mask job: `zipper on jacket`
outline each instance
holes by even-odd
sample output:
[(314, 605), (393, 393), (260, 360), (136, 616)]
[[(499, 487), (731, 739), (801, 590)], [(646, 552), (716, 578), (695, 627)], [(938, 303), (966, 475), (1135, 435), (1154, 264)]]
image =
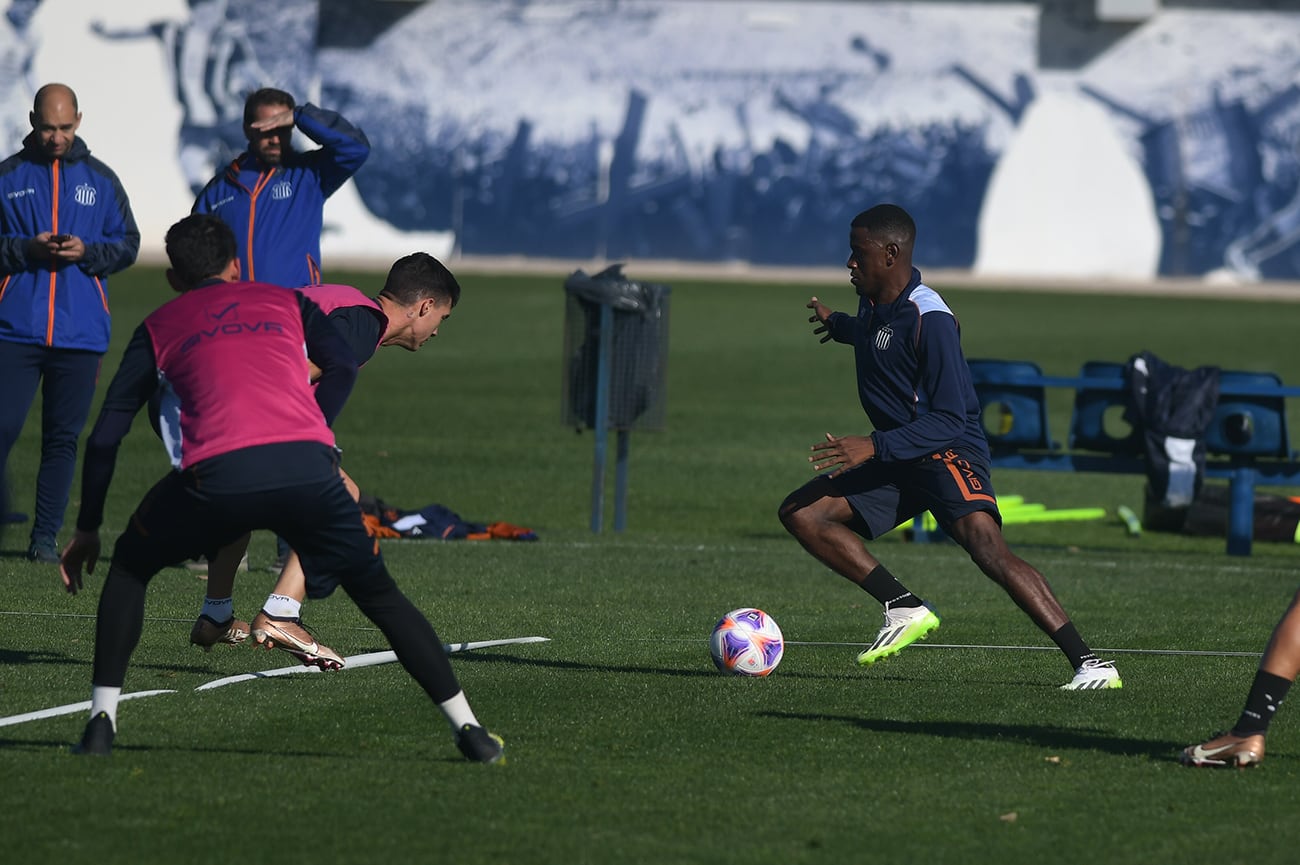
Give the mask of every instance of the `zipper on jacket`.
[[(51, 266), (49, 280), (47, 329), (45, 345), (50, 348), (53, 344), (56, 292), (57, 286), (57, 271)], [(59, 234), (60, 160), (56, 158), (51, 164), (52, 182), (52, 233)]]
[(247, 236), (247, 256), (249, 273), (245, 278), (249, 281), (255, 281), (254, 248), (254, 231), (257, 197), (275, 172), (273, 167), (270, 172), (263, 175), (259, 174), (258, 180), (250, 194), (250, 199)]

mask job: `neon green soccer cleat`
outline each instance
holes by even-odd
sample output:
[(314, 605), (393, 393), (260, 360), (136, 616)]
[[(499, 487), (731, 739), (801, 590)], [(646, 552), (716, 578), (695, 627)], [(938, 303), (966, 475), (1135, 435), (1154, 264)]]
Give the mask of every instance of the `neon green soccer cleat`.
[(1060, 690), (1086, 690), (1119, 689), (1123, 684), (1119, 674), (1113, 662), (1096, 659), (1091, 659), (1084, 662), (1077, 670), (1071, 682), (1061, 686)]
[(868, 649), (857, 656), (858, 665), (870, 665), (881, 659), (897, 653), (919, 639), (923, 639), (940, 625), (940, 619), (929, 605), (895, 609), (891, 609), (887, 604), (884, 613), (885, 622), (872, 645)]

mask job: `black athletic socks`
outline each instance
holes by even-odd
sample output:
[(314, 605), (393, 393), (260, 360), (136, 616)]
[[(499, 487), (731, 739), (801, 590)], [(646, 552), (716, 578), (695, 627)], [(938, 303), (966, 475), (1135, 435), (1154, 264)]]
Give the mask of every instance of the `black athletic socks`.
[(1276, 710), (1280, 706), (1292, 683), (1284, 678), (1260, 670), (1256, 674), (1243, 711), (1232, 731), (1233, 735), (1241, 737), (1266, 733), (1268, 727)]
[(1077, 671), (1086, 661), (1095, 659), (1096, 655), (1091, 651), (1078, 633), (1073, 623), (1068, 622), (1050, 636), (1056, 644), (1067, 656), (1072, 667)]
[(892, 608), (906, 608), (923, 606), (923, 601), (914, 595), (905, 587), (882, 565), (878, 565), (859, 583), (860, 587), (883, 605), (887, 604)]

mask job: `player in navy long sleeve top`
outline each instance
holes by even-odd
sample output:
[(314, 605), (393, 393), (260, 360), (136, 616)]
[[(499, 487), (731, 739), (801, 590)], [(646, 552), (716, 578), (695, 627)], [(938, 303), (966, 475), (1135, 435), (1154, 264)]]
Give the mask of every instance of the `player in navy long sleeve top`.
[(889, 302), (875, 302), (861, 296), (857, 316), (833, 312), (826, 323), (833, 340), (855, 346), (859, 399), (875, 430), (873, 437), (878, 458), (891, 461), (918, 459), (954, 443), (988, 457), (987, 442), (981, 427), (980, 407), (960, 345), (959, 324), (937, 292), (922, 283), (920, 272), (913, 267), (907, 284), (897, 298)]
[(872, 540), (928, 510), (989, 578), (1000, 585), (1065, 654), (1076, 674), (1063, 689), (1086, 690), (1122, 687), (1113, 663), (1096, 658), (1078, 633), (1041, 573), (1010, 551), (1001, 532), (1001, 519), (989, 474), (990, 453), (980, 420), (980, 407), (961, 348), (957, 320), (941, 296), (926, 284), (911, 263), (917, 228), (909, 214), (897, 205), (883, 204), (857, 215), (851, 224), (848, 269), (859, 298), (857, 315), (834, 312), (814, 296), (807, 305), (823, 341), (854, 345), (859, 399), (874, 430), (868, 435), (831, 436), (812, 447), (814, 469), (826, 472), (788, 495), (778, 511), (782, 523), (814, 557), (873, 596), (884, 606), (884, 624), (872, 645), (857, 658), (864, 666), (900, 651), (941, 624), (935, 610), (901, 584), (863, 545), (858, 536)]

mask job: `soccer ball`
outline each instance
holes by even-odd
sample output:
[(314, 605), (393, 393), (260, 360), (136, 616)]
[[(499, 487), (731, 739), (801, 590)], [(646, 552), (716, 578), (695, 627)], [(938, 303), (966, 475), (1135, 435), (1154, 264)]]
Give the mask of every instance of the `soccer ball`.
[(750, 676), (767, 676), (778, 666), (783, 655), (784, 645), (782, 632), (773, 618), (761, 610), (753, 608), (741, 608), (730, 611), (718, 621), (711, 634), (710, 649), (715, 664), (722, 672)]

